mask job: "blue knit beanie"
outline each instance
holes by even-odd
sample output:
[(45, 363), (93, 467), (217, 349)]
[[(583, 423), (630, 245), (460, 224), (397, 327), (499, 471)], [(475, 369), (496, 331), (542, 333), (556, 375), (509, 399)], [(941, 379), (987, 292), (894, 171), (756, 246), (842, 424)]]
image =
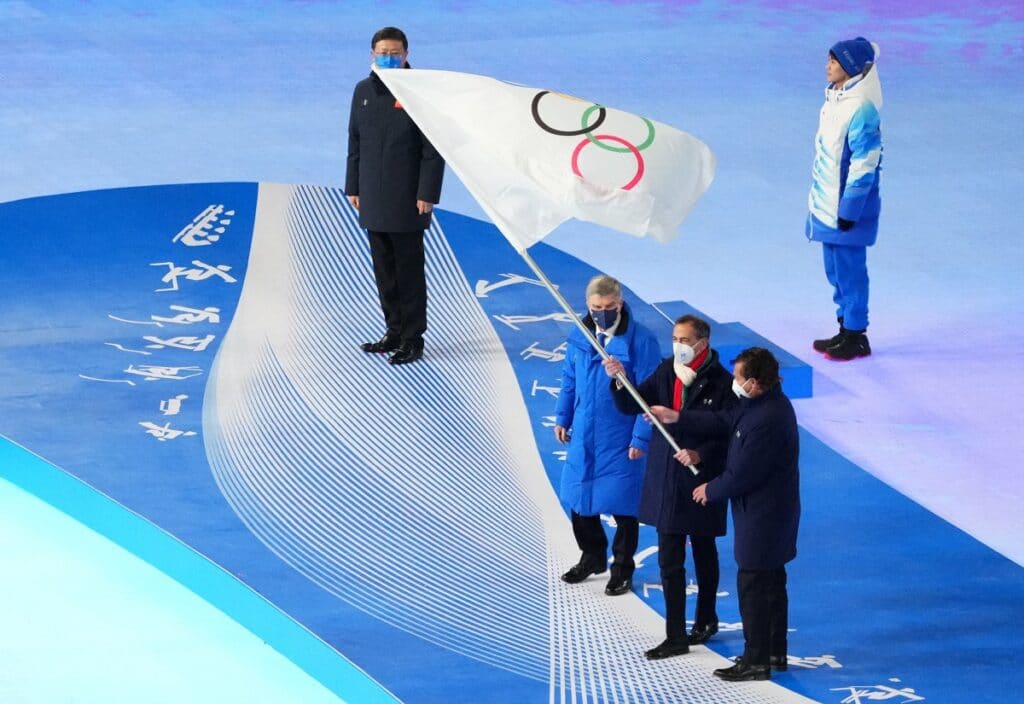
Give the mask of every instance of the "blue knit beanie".
[(870, 42), (861, 36), (855, 39), (840, 41), (833, 45), (830, 52), (849, 76), (855, 76), (863, 72), (867, 64), (873, 63), (875, 56), (874, 50)]

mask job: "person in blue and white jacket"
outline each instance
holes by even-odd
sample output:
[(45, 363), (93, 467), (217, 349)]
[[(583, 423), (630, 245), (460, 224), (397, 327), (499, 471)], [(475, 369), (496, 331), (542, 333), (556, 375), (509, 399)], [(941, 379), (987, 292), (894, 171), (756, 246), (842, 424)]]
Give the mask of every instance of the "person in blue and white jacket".
[(813, 348), (832, 359), (846, 361), (871, 355), (867, 334), (869, 282), (866, 261), (866, 248), (876, 242), (880, 209), (879, 183), (882, 151), (879, 112), (882, 106), (882, 94), (876, 63), (879, 47), (862, 37), (837, 42), (830, 50), (826, 70), (828, 83), (816, 138), (806, 233), (809, 240), (822, 242), (826, 277), (832, 286), (840, 330), (834, 337), (814, 341)]

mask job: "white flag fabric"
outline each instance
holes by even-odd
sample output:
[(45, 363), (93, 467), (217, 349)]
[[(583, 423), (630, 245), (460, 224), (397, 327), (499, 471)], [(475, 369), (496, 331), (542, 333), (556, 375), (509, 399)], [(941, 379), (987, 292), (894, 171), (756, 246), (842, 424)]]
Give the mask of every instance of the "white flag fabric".
[(447, 71), (374, 68), (377, 74), (509, 241), (522, 252), (572, 217), (638, 236), (650, 235), (663, 242), (674, 238), (680, 224), (714, 179), (715, 158), (708, 146), (691, 135), (664, 124), (570, 96), (514, 84), (483, 76)]

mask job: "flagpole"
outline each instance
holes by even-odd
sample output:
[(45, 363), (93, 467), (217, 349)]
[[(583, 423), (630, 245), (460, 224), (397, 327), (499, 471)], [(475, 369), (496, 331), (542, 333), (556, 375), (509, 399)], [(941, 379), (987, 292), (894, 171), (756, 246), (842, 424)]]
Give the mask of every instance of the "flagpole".
[[(568, 302), (524, 248), (518, 252), (528, 265), (562, 307), (571, 317), (574, 323), (605, 361), (612, 358), (593, 334), (585, 325)], [(655, 428), (659, 431), (676, 453), (682, 449), (660, 421), (653, 415), (649, 406), (629, 380), (624, 372), (619, 372), (614, 377), (637, 403)], [(695, 475), (700, 473), (694, 465), (685, 465)]]

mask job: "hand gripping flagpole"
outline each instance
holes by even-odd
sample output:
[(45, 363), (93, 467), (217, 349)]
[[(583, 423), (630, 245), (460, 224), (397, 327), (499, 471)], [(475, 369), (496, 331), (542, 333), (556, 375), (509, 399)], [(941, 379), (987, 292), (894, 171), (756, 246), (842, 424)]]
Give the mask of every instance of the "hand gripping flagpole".
[[(571, 317), (576, 326), (584, 335), (596, 351), (607, 361), (611, 357), (589, 329), (584, 324), (571, 306), (529, 254), (524, 248), (517, 250), (532, 270), (562, 307)], [(615, 375), (615, 379), (623, 386), (642, 409), (652, 424), (662, 435), (676, 453), (682, 449), (660, 421), (653, 414), (650, 407), (629, 380), (625, 372), (620, 372)], [(699, 470), (693, 465), (685, 465), (695, 476), (699, 474)]]

